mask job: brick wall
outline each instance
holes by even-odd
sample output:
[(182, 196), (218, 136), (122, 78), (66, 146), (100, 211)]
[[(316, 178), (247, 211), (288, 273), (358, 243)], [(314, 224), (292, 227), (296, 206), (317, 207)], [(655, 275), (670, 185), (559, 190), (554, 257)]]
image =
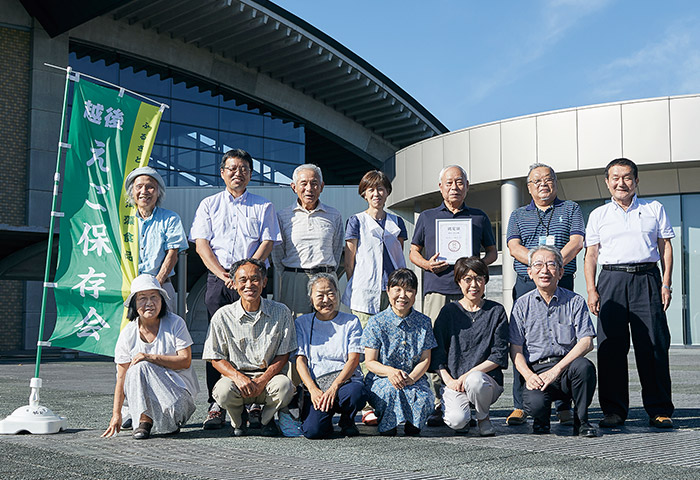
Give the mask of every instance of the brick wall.
[(26, 219), (27, 158), (28, 138), (28, 122), (30, 82), (30, 33), (22, 30), (0, 27), (0, 90), (0, 206), (0, 224), (25, 225)]
[[(26, 225), (26, 205), (28, 138), (28, 122), (30, 91), (30, 53), (31, 43), (30, 32), (12, 28), (0, 27), (0, 206), (0, 223), (18, 226)], [(0, 324), (0, 352), (23, 349), (23, 295), (23, 281), (1, 279), (0, 284), (0, 311), (4, 315)]]

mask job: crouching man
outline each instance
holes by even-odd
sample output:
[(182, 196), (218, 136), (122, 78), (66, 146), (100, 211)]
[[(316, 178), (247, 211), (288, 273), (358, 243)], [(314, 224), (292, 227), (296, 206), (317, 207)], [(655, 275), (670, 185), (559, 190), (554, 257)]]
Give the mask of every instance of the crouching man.
[(297, 349), (296, 332), (290, 311), (284, 304), (260, 298), (266, 283), (266, 266), (258, 260), (249, 258), (234, 263), (230, 270), (234, 288), (241, 297), (236, 302), (222, 307), (213, 315), (205, 343), (202, 358), (209, 361), (222, 376), (215, 385), (212, 392), (214, 400), (230, 414), (234, 436), (243, 436), (247, 430), (247, 413), (243, 405), (255, 403), (263, 405), (261, 417), (262, 434), (266, 436), (277, 436), (279, 431), (274, 421), (274, 415), (280, 409), (288, 405), (294, 394), (294, 386), (286, 375), (289, 354)]
[(596, 367), (584, 356), (593, 349), (594, 329), (585, 300), (573, 292), (557, 286), (563, 274), (563, 261), (561, 253), (555, 247), (543, 245), (530, 250), (528, 257), (528, 275), (535, 283), (536, 289), (524, 295), (517, 300), (512, 310), (509, 331), (512, 359), (524, 382), (523, 399), (526, 412), (533, 417), (533, 434), (544, 434), (550, 431), (551, 402), (555, 400), (574, 401), (574, 434), (589, 437), (597, 437), (597, 430), (589, 423), (588, 409), (594, 394), (596, 383)]

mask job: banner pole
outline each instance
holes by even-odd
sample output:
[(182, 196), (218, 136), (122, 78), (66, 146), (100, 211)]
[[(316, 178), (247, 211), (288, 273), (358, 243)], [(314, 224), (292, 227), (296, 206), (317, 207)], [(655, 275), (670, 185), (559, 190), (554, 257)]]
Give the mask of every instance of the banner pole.
[(66, 70), (66, 77), (64, 91), (58, 147), (56, 162), (56, 168), (54, 176), (54, 182), (51, 211), (51, 215), (49, 225), (48, 242), (42, 297), (36, 359), (35, 370), (35, 379), (39, 377), (46, 309), (47, 292), (50, 273), (54, 228), (56, 213), (56, 207), (58, 195), (60, 178), (60, 163), (63, 146), (63, 141), (68, 92), (72, 69), (69, 65)]
[(60, 177), (60, 160), (62, 151), (65, 145), (62, 141), (65, 123), (65, 118), (69, 85), (72, 69), (70, 65), (66, 70), (66, 76), (59, 137), (52, 203), (49, 226), (49, 233), (44, 277), (35, 369), (34, 377), (30, 381), (30, 389), (29, 404), (18, 408), (9, 416), (0, 421), (0, 434), (17, 434), (27, 432), (34, 434), (52, 434), (57, 433), (65, 429), (67, 424), (67, 418), (56, 415), (46, 407), (39, 404), (40, 396), (39, 392), (42, 386), (42, 381), (39, 375), (42, 347), (51, 343), (42, 341), (44, 328), (47, 292), (50, 285), (49, 281), (55, 217), (63, 216), (56, 209)]

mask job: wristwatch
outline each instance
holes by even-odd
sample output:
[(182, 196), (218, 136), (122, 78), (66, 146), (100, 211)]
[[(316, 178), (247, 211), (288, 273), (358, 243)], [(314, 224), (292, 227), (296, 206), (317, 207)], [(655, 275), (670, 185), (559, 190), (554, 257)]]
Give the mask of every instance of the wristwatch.
[(673, 290), (671, 286), (667, 285), (666, 286), (665, 284), (661, 287), (664, 288), (668, 289), (670, 293), (673, 293)]

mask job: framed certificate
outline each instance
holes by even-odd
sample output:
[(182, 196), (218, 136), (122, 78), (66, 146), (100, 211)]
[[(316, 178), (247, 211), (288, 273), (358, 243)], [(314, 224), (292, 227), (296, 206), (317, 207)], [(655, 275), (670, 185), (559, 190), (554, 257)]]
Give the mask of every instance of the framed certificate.
[(436, 245), (436, 252), (440, 253), (437, 260), (446, 261), (453, 266), (459, 258), (472, 256), (472, 222), (471, 218), (455, 218), (451, 219), (435, 219)]

